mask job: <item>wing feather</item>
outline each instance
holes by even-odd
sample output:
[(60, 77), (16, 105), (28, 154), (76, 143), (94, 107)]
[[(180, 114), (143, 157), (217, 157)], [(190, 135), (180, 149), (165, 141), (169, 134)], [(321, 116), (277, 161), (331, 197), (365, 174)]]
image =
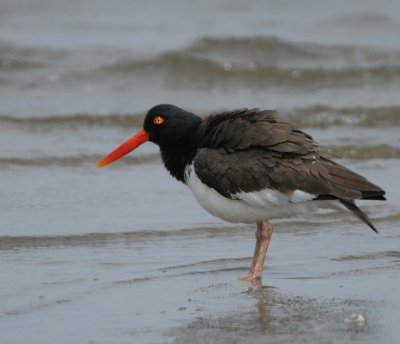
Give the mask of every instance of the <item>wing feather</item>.
[(317, 195), (324, 199), (383, 199), (384, 191), (364, 178), (341, 165), (327, 158), (320, 152), (318, 144), (307, 134), (288, 123), (278, 121), (274, 111), (254, 109), (241, 109), (230, 112), (226, 112), (209, 116), (202, 121), (200, 133), (200, 149), (194, 161), (194, 166), (200, 180), (216, 190), (227, 198), (238, 192), (251, 192), (266, 188), (271, 188), (284, 193), (289, 193), (298, 190)]

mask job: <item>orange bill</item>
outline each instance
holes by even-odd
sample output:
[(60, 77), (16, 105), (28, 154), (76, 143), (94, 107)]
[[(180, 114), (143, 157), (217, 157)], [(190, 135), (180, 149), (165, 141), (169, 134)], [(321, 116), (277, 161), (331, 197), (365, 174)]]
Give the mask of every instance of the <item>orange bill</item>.
[(96, 166), (100, 168), (105, 166), (109, 164), (127, 154), (145, 142), (149, 140), (149, 134), (143, 129), (123, 143), (121, 145), (98, 162)]

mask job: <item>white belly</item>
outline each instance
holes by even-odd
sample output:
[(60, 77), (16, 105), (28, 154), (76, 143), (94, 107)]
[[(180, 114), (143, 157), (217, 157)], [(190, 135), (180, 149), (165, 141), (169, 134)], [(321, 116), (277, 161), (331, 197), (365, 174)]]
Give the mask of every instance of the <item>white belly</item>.
[[(224, 220), (229, 222), (240, 223), (254, 223), (260, 220), (266, 219), (272, 216), (277, 217), (284, 216), (290, 212), (295, 211), (304, 211), (309, 207), (304, 205), (304, 201), (308, 201), (314, 199), (315, 195), (308, 194), (299, 190), (295, 190), (292, 195), (288, 196), (276, 190), (266, 189), (260, 191), (247, 193), (242, 192), (232, 195), (233, 199), (229, 199), (223, 196), (213, 189), (202, 183), (196, 174), (192, 164), (186, 168), (185, 175), (185, 180), (186, 184), (190, 189), (201, 206), (211, 214)], [(305, 202), (309, 205), (314, 202)]]

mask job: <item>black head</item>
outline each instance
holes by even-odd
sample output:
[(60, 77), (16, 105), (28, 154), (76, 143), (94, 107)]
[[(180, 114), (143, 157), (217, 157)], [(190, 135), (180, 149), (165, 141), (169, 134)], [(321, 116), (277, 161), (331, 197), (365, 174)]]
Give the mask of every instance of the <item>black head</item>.
[(153, 107), (148, 112), (144, 121), (143, 129), (149, 134), (149, 140), (157, 144), (161, 147), (173, 146), (188, 143), (184, 141), (191, 141), (195, 140), (197, 129), (201, 121), (199, 117), (180, 108), (173, 105), (166, 104), (162, 104)]
[(143, 129), (138, 132), (98, 162), (97, 166), (101, 167), (105, 166), (127, 154), (149, 140), (159, 145), (163, 161), (166, 167), (173, 176), (179, 180), (184, 181), (184, 174), (185, 168), (193, 159), (197, 150), (198, 135), (201, 119), (197, 116), (184, 110), (172, 105), (162, 104), (164, 105), (158, 105), (149, 110), (145, 119)]

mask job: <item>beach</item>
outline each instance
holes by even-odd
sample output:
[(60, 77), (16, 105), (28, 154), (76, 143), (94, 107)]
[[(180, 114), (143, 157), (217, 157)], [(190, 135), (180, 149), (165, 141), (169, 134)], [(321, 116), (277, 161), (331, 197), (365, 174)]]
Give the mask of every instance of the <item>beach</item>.
[[(400, 6), (396, 1), (355, 3), (340, 1), (334, 5), (310, 0), (294, 9), (290, 3), (207, 1), (197, 4), (175, 1), (136, 2), (114, 1), (53, 2), (49, 0), (17, 1), (0, 3), (0, 176), (0, 343), (395, 343), (399, 335), (400, 297), (398, 291), (400, 279), (400, 185), (397, 174), (400, 169), (400, 38)], [(255, 225), (229, 224), (204, 212), (186, 187), (172, 178), (164, 168), (156, 145), (148, 143), (109, 167), (97, 170), (95, 162), (140, 129), (147, 110), (158, 103), (172, 103), (201, 116), (235, 108), (277, 109), (280, 118), (295, 124), (314, 138), (331, 158), (362, 175), (386, 190), (387, 201), (362, 201), (358, 203), (379, 230), (378, 235), (352, 215), (340, 209), (322, 209), (315, 212), (283, 213), (269, 219), (275, 226), (261, 286), (238, 280), (250, 268), (255, 240)]]

